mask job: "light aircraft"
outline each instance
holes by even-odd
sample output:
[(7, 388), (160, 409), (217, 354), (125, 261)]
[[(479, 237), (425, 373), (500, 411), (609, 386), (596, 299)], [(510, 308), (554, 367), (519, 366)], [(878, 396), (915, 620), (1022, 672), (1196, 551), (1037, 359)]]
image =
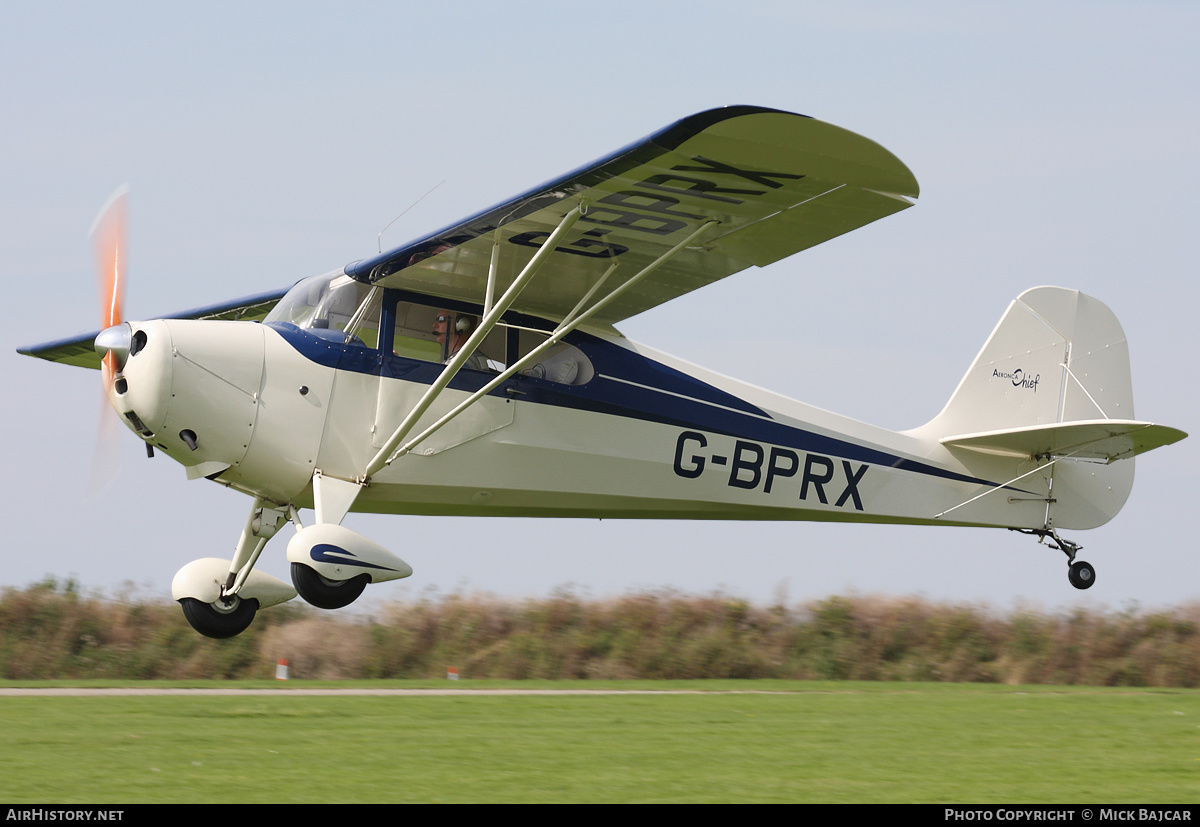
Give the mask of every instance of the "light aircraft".
[[(410, 576), (411, 566), (383, 546), (341, 525), (348, 511), (391, 514), (832, 521), (1002, 527), (1030, 534), (1065, 553), (1072, 585), (1091, 587), (1096, 571), (1058, 531), (1099, 527), (1118, 513), (1132, 489), (1134, 455), (1185, 438), (1177, 429), (1134, 419), (1126, 337), (1110, 309), (1077, 290), (1037, 286), (1013, 300), (943, 410), (925, 426), (897, 433), (826, 412), (710, 372), (626, 339), (614, 324), (751, 266), (763, 266), (911, 206), (920, 190), (911, 171), (880, 144), (803, 115), (742, 105), (693, 114), (615, 153), (410, 244), (280, 290), (158, 320), (122, 320), (124, 196), (115, 200), (94, 229), (102, 275), (103, 331), (19, 350), (52, 361), (102, 369), (108, 398), (122, 420), (147, 446), (183, 464), (189, 479), (206, 478), (254, 498), (232, 558), (197, 559), (177, 572), (171, 590), (192, 626), (203, 635), (226, 638), (247, 629), (258, 610), (299, 596), (321, 608), (340, 608), (353, 602), (369, 584)], [(292, 585), (254, 569), (265, 544), (289, 519), (297, 530), (287, 545)]]

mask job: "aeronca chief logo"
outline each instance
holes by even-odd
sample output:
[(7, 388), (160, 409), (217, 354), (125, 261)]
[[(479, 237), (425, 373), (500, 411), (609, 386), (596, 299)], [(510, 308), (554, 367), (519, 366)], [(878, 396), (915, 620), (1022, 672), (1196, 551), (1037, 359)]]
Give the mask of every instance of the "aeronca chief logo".
[(1029, 389), (1036, 393), (1038, 384), (1040, 381), (1040, 374), (1031, 376), (1025, 372), (1019, 368), (1011, 372), (1002, 372), (994, 368), (992, 378), (996, 378), (1010, 381), (1013, 387), (1017, 387)]

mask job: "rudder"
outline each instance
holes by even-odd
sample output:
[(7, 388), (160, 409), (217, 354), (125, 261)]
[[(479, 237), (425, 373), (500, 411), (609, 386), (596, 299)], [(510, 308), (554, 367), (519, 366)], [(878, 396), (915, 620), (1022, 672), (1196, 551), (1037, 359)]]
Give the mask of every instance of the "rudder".
[[(911, 433), (937, 440), (966, 462), (972, 451), (1003, 455), (1005, 444), (1029, 444), (1031, 431), (1040, 436), (1053, 430), (1056, 424), (1105, 420), (1132, 421), (1134, 416), (1128, 347), (1124, 332), (1112, 311), (1102, 302), (1079, 291), (1055, 287), (1036, 287), (1022, 293), (1009, 307), (944, 408), (931, 422)], [(1102, 525), (1118, 513), (1133, 487), (1133, 462), (1097, 461), (1094, 457), (1051, 460), (1049, 454), (1035, 461), (1046, 463), (1047, 527), (1086, 529)], [(982, 440), (963, 437), (992, 433), (990, 450), (978, 446)], [(1030, 468), (1031, 455), (1014, 467), (1014, 476)]]
[(1036, 287), (1022, 293), (1009, 307), (941, 413), (920, 430), (928, 429), (943, 436), (1083, 420), (1134, 418), (1128, 347), (1124, 332), (1112, 311), (1099, 300), (1078, 291), (1055, 287)]

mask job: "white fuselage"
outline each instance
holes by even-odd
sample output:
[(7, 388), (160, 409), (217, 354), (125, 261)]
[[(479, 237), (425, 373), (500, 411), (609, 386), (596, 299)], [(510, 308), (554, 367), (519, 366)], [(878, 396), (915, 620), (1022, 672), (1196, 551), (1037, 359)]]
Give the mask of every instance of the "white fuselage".
[[(368, 480), (352, 510), (404, 514), (650, 518), (826, 520), (1040, 527), (1046, 523), (1051, 474), (1027, 459), (950, 450), (928, 435), (888, 431), (835, 415), (701, 369), (614, 336), (592, 331), (580, 347), (589, 348), (596, 375), (581, 387), (562, 387), (521, 376), (486, 397)], [(110, 398), (130, 426), (152, 445), (188, 467), (189, 477), (203, 476), (279, 505), (313, 506), (312, 473), (349, 480), (361, 479), (370, 460), (429, 386), (421, 377), (397, 378), (385, 370), (340, 368), (329, 341), (303, 341), (270, 325), (241, 322), (160, 320), (133, 325), (145, 336), (145, 346), (129, 359)], [(415, 434), (470, 394), (471, 371), (463, 371), (464, 387), (453, 383), (441, 393), (413, 430)], [(194, 433), (195, 451), (179, 434)]]

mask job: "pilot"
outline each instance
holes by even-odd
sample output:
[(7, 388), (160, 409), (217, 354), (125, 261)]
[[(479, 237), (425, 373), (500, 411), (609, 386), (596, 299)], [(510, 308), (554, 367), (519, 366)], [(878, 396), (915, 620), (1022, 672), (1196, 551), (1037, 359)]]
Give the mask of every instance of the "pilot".
[[(477, 318), (468, 314), (456, 314), (441, 310), (436, 317), (433, 328), (437, 341), (442, 348), (443, 363), (448, 363), (467, 341), (471, 332), (477, 326)], [(485, 371), (489, 370), (486, 358), (477, 350), (464, 362), (464, 367), (476, 370)], [(447, 337), (448, 329), (452, 334)]]

